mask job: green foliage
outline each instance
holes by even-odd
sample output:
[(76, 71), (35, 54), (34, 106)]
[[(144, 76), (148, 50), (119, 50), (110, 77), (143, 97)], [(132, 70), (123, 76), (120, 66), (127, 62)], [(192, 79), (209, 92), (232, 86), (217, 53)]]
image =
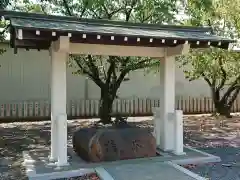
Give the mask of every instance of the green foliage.
[(186, 8), (186, 12), (190, 17), (187, 22), (188, 23), (186, 24), (199, 26), (204, 25), (208, 25), (208, 22), (207, 22), (210, 16), (214, 16), (214, 12), (213, 5), (214, 4), (213, 0), (188, 0), (188, 5)]
[[(54, 5), (53, 12), (63, 14), (70, 16), (75, 16), (83, 18), (92, 18), (99, 19), (118, 20), (128, 22), (155, 23), (168, 23), (170, 24), (176, 21), (175, 19), (175, 15), (177, 11), (176, 5), (176, 0), (160, 0), (147, 0), (143, 1), (133, 0), (80, 0), (76, 1), (68, 0), (50, 0)], [(71, 56), (71, 60), (70, 63), (74, 63), (74, 66), (79, 69), (74, 73), (76, 74), (80, 73), (90, 77), (101, 89), (107, 85), (110, 92), (113, 86), (114, 92), (118, 89), (126, 74), (133, 71), (154, 66), (160, 62), (156, 60), (151, 60), (148, 58), (128, 57), (98, 56), (89, 56)]]
[(4, 9), (9, 3), (9, 0), (1, 0), (0, 3), (0, 9)]
[(240, 61), (237, 59), (240, 59), (240, 53), (236, 52), (232, 52), (216, 48), (208, 48), (210, 49), (202, 50), (192, 50), (190, 54), (186, 56), (182, 57), (180, 61), (182, 66), (184, 67), (185, 77), (189, 79), (190, 81), (195, 80), (201, 78), (205, 79), (208, 83), (210, 85), (215, 84), (213, 85), (217, 87), (221, 86), (221, 83), (224, 77), (224, 85), (231, 85), (233, 81), (239, 74), (240, 65)]
[[(0, 43), (4, 41), (5, 37), (5, 28), (6, 26), (4, 22), (0, 21)], [(2, 55), (6, 50), (1, 48), (0, 46), (0, 55)]]
[[(217, 111), (221, 110), (225, 111), (224, 108), (230, 108), (237, 96), (240, 90), (240, 53), (235, 52), (216, 48), (208, 48), (210, 49), (198, 50), (192, 50), (191, 53), (186, 56), (179, 58), (179, 61), (185, 72), (185, 77), (190, 80), (200, 79), (204, 79), (211, 88), (213, 98)], [(188, 24), (202, 26), (208, 25), (212, 27), (214, 33), (218, 35), (240, 39), (240, 1), (230, 0), (213, 0), (200, 0), (202, 1), (194, 0), (189, 0), (188, 7), (185, 9), (189, 16), (189, 19), (185, 22)]]
[[(226, 80), (230, 80), (237, 76), (239, 72), (239, 60), (240, 54), (235, 52), (215, 48), (211, 48), (200, 51), (199, 50), (193, 51), (188, 55), (179, 59), (181, 59), (181, 65), (184, 66), (187, 79), (194, 80), (200, 78), (208, 79), (212, 81), (218, 81), (223, 78), (222, 69), (223, 67), (227, 74)], [(224, 36), (229, 37), (234, 37), (239, 38), (240, 26), (240, 21), (239, 17), (240, 9), (240, 2), (232, 0), (221, 1), (217, 0), (214, 3), (210, 0), (204, 0), (200, 1), (194, 0), (189, 0), (187, 11), (190, 15), (190, 19), (186, 22), (195, 25), (205, 25), (208, 23), (214, 29), (214, 33)], [(228, 86), (231, 82), (226, 81)], [(235, 2), (235, 6), (233, 5)], [(236, 3), (238, 4), (236, 7)]]
[[(43, 13), (44, 13), (44, 4), (42, 3), (38, 3), (40, 4), (35, 3), (30, 0), (24, 0), (22, 5), (18, 0), (1, 0), (0, 5), (0, 9), (6, 9), (6, 8), (11, 10), (15, 10), (28, 12)], [(0, 19), (0, 42), (2, 42), (5, 40), (7, 31), (8, 31), (8, 23), (5, 21), (1, 21)], [(0, 55), (2, 54), (7, 50), (5, 49), (1, 49), (0, 47)]]
[(172, 21), (177, 11), (176, 4), (177, 0), (143, 0), (145, 1), (139, 0), (79, 0), (75, 1), (69, 0), (50, 0), (50, 4), (51, 3), (55, 5), (53, 9), (54, 13), (59, 13), (67, 15), (72, 15), (80, 17), (89, 18), (108, 19), (112, 19), (125, 21), (140, 22), (157, 22), (159, 23), (168, 22), (168, 23)]

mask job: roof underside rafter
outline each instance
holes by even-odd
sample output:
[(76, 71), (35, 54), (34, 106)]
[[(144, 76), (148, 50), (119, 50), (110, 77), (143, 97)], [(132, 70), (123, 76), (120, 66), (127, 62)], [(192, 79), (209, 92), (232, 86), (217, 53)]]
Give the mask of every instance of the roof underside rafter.
[(10, 20), (10, 24), (11, 46), (16, 49), (18, 48), (35, 49), (49, 49), (52, 41), (56, 41), (61, 36), (70, 36), (70, 43), (78, 43), (99, 44), (112, 45), (133, 46), (156, 47), (173, 47), (182, 44), (189, 44), (193, 48), (205, 48), (212, 46), (227, 49), (230, 43), (234, 42), (233, 40), (213, 35), (210, 28), (191, 27), (181, 26), (176, 26), (145, 24), (127, 23), (115, 21), (83, 19), (79, 19), (71, 17), (55, 16), (51, 16), (39, 14), (35, 14), (7, 11), (0, 11), (0, 15), (5, 17), (5, 19)]

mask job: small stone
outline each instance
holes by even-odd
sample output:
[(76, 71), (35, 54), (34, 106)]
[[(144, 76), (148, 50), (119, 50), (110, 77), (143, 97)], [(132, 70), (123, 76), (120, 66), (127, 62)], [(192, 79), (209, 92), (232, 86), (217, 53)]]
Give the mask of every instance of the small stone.
[(232, 164), (222, 164), (222, 166), (228, 167), (232, 167)]

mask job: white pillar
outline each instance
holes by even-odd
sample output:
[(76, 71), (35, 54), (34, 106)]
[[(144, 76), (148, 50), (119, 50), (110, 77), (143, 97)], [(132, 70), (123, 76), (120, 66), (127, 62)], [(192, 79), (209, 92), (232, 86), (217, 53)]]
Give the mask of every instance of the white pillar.
[(54, 107), (56, 103), (56, 101), (55, 99), (57, 98), (55, 93), (57, 90), (57, 74), (56, 74), (58, 70), (57, 71), (58, 66), (57, 61), (56, 54), (52, 48), (50, 53), (51, 57), (51, 94), (51, 148), (50, 161), (57, 161), (58, 154), (57, 153), (57, 133), (57, 124), (56, 120), (57, 116), (56, 115), (57, 113)]
[[(66, 142), (67, 133), (67, 129), (62, 127), (64, 125), (67, 123), (66, 104), (67, 104), (66, 97), (66, 63), (68, 56), (67, 52), (62, 51), (58, 51), (56, 52), (52, 47), (51, 54), (51, 64), (52, 68), (51, 77), (51, 124), (52, 122), (51, 129), (51, 157), (50, 155), (51, 160), (67, 159), (64, 157), (59, 157), (62, 156), (66, 156), (67, 158), (67, 153), (65, 154), (59, 154), (59, 150), (61, 149), (59, 146), (59, 142), (60, 138), (65, 138), (60, 141)], [(67, 162), (63, 162), (62, 160), (57, 164), (62, 165), (67, 164)], [(61, 118), (61, 122), (59, 124), (59, 116), (63, 117), (65, 117), (65, 119)], [(62, 137), (59, 136), (60, 132), (58, 131), (61, 130), (61, 133), (65, 135)]]
[(68, 165), (67, 150), (67, 115), (65, 114), (59, 114), (58, 118), (57, 116), (58, 126), (58, 160), (57, 165), (59, 166), (63, 166)]
[(182, 110), (176, 110), (174, 116), (175, 117), (174, 120), (174, 149), (173, 153), (177, 155), (184, 155), (185, 153), (183, 151), (183, 114)]
[(173, 127), (169, 127), (174, 123), (168, 123), (169, 119), (169, 113), (174, 113), (175, 109), (175, 57), (171, 56), (172, 57), (166, 57), (162, 59), (161, 58), (160, 65), (160, 118), (161, 122), (160, 131), (161, 132), (160, 139), (160, 148), (165, 151), (168, 151), (173, 150), (173, 135), (174, 137)]
[(153, 113), (154, 117), (153, 118), (154, 128), (153, 135), (155, 138), (157, 147), (160, 147), (160, 140), (161, 134), (160, 129), (161, 125), (160, 112), (160, 108), (158, 107), (153, 107), (152, 110), (153, 108)]

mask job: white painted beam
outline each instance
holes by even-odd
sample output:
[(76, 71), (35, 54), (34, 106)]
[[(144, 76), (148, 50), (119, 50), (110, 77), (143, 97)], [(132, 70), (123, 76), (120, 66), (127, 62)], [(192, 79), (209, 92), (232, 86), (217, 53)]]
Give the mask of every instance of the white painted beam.
[(128, 46), (108, 45), (94, 44), (76, 43), (70, 43), (70, 45), (69, 52), (72, 54), (84, 54), (99, 55), (103, 55), (122, 56), (133, 56), (152, 57), (163, 57), (165, 53), (164, 50), (164, 48), (158, 47), (146, 47), (132, 46)]

